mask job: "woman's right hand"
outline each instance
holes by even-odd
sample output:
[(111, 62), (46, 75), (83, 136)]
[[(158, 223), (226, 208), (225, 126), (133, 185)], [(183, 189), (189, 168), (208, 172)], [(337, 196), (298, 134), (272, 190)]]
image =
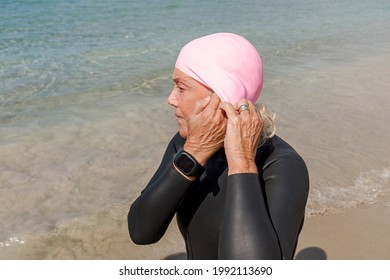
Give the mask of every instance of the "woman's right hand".
[(221, 99), (214, 92), (212, 95), (196, 102), (192, 112), (189, 117), (188, 126), (187, 138), (185, 143), (183, 149), (195, 157), (200, 164), (205, 165), (208, 159), (223, 146), (226, 132), (226, 119), (223, 112), (220, 108)]

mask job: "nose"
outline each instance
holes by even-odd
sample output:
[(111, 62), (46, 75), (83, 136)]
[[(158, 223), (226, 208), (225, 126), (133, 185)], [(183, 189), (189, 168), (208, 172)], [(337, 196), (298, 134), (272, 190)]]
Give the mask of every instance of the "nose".
[(168, 104), (172, 106), (176, 107), (178, 106), (177, 101), (176, 95), (175, 93), (175, 89), (173, 89), (168, 97)]

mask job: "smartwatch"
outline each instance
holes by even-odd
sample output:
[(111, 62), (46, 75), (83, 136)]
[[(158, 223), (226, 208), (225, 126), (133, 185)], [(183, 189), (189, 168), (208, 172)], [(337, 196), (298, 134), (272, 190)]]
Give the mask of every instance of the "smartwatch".
[(189, 177), (198, 177), (203, 174), (204, 170), (205, 171), (206, 167), (202, 166), (192, 155), (186, 152), (182, 149), (180, 149), (175, 156), (173, 162), (176, 168), (185, 175)]

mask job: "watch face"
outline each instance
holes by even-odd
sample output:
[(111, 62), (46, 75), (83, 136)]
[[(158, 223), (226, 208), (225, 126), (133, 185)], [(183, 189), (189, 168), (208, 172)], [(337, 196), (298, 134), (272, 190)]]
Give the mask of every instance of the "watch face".
[(175, 162), (177, 167), (185, 173), (187, 174), (191, 172), (194, 168), (196, 165), (196, 163), (189, 157), (185, 154), (183, 153), (179, 155)]

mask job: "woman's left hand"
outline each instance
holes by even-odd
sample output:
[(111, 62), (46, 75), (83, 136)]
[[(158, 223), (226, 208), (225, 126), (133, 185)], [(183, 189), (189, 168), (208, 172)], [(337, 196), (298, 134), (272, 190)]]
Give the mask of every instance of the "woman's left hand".
[(227, 118), (227, 123), (226, 134), (224, 142), (224, 146), (228, 164), (228, 175), (243, 173), (258, 173), (257, 167), (255, 161), (256, 152), (261, 132), (263, 127), (263, 123), (258, 110), (251, 101), (243, 99), (237, 103), (236, 109), (232, 104), (225, 102), (221, 104), (221, 109), (225, 111)]

